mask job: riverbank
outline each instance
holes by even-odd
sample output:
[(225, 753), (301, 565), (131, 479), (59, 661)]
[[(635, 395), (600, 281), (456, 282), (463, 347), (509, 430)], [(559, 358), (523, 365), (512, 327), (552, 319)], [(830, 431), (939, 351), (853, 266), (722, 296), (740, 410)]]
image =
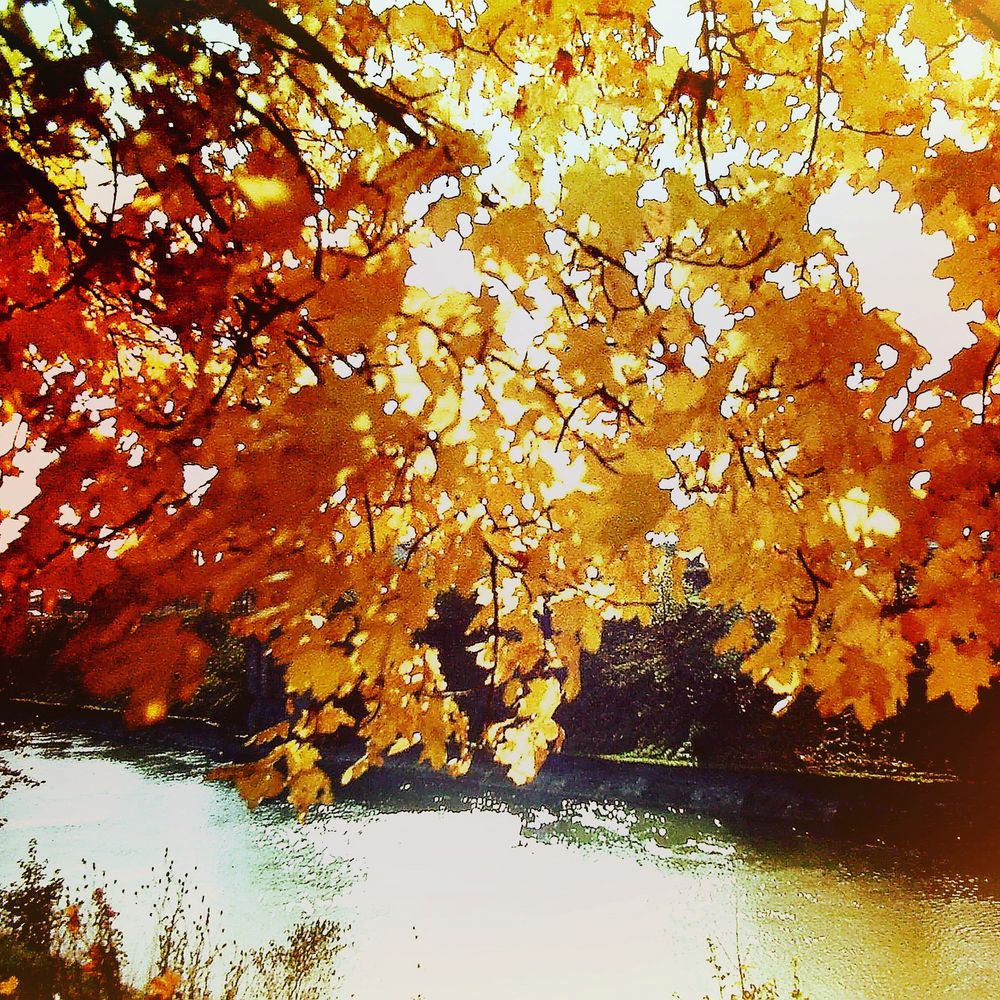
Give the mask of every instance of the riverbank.
[[(540, 806), (575, 800), (617, 801), (636, 807), (664, 809), (722, 821), (733, 826), (768, 826), (778, 833), (812, 833), (865, 841), (879, 840), (954, 850), (957, 845), (988, 837), (1000, 818), (1000, 784), (939, 779), (918, 781), (883, 777), (805, 774), (776, 771), (741, 771), (562, 755), (551, 757), (533, 783), (521, 788), (512, 785), (492, 763), (475, 764), (469, 774), (458, 781), (420, 764), (403, 754), (370, 771), (339, 792), (341, 797), (360, 800), (420, 798), (486, 794), (507, 803)], [(127, 729), (119, 713), (109, 709), (72, 707), (20, 700), (0, 704), (0, 722), (17, 726), (42, 727), (87, 734), (109, 742), (135, 747), (196, 749), (214, 761), (242, 760), (251, 755), (242, 738), (207, 720), (171, 717), (153, 728)], [(357, 756), (342, 748), (329, 754), (327, 762), (333, 772), (348, 766)]]

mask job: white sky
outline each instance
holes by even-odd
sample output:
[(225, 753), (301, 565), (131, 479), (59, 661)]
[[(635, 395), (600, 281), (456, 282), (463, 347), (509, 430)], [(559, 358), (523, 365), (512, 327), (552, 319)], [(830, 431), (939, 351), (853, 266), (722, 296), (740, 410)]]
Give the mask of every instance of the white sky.
[(977, 341), (969, 326), (970, 321), (984, 322), (986, 318), (980, 303), (962, 311), (952, 311), (949, 299), (952, 281), (932, 276), (939, 261), (952, 254), (952, 245), (943, 232), (928, 235), (922, 232), (922, 213), (916, 205), (902, 212), (895, 211), (900, 195), (886, 183), (874, 191), (855, 192), (844, 182), (838, 182), (831, 190), (817, 199), (809, 214), (810, 230), (832, 229), (843, 244), (850, 262), (855, 266), (858, 290), (864, 299), (866, 311), (876, 308), (898, 312), (898, 321), (931, 355), (931, 361), (916, 373), (910, 389), (947, 371), (952, 357)]

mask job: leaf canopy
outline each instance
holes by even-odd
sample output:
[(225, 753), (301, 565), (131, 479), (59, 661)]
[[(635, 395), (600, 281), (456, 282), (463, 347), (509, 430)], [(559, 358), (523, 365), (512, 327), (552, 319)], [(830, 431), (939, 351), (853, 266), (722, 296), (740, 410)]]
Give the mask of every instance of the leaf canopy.
[[(662, 538), (706, 560), (710, 598), (768, 612), (775, 629), (766, 643), (743, 629), (730, 639), (756, 677), (789, 694), (811, 685), (831, 713), (851, 706), (866, 725), (895, 711), (918, 648), (930, 658), (929, 690), (968, 708), (999, 669), (990, 644), (1000, 615), (996, 537), (1000, 487), (997, 181), (1000, 41), (989, 5), (933, 0), (720, 0), (650, 5), (639, 0), (413, 3), (53, 0), (4, 7), (0, 29), (0, 642), (10, 651), (23, 639), (31, 610), (52, 610), (65, 595), (89, 606), (88, 622), (68, 647), (101, 695), (128, 694), (130, 718), (151, 721), (192, 692), (209, 649), (184, 627), (180, 610), (194, 603), (224, 612), (253, 592), (236, 628), (271, 645), (302, 716), (243, 782), (252, 802), (286, 787), (300, 810), (332, 794), (311, 741), (354, 726), (367, 748), (348, 776), (414, 745), (432, 765), (463, 773), (483, 746), (519, 781), (529, 780), (562, 737), (555, 710), (578, 690), (580, 649), (596, 649), (605, 620), (650, 617), (670, 557)], [(434, 649), (413, 641), (450, 588), (479, 602), (470, 632), (483, 685), (496, 690), (487, 719), (475, 730)], [(848, 215), (880, 205), (895, 248), (882, 276)]]

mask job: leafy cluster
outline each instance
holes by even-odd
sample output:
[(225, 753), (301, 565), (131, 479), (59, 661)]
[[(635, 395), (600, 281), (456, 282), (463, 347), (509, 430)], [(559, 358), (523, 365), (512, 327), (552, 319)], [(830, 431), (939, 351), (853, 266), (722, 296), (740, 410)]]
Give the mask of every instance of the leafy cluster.
[[(710, 573), (706, 597), (759, 610), (774, 626), (767, 641), (747, 622), (727, 641), (782, 696), (813, 687), (827, 712), (850, 706), (866, 725), (895, 711), (918, 649), (929, 658), (928, 691), (969, 707), (996, 671), (988, 631), (998, 612), (996, 529), (1000, 487), (997, 186), (998, 27), (988, 5), (944, 0), (695, 0), (598, 0), (459, 0), (393, 5), (302, 0), (185, 0), (170, 4), (106, 0), (6, 2), (0, 24), (0, 472), (0, 644), (14, 649), (24, 638), (32, 600), (51, 609), (68, 593), (90, 611), (64, 652), (99, 696), (126, 696), (132, 722), (154, 721), (197, 688), (209, 647), (174, 609), (198, 606), (225, 614), (250, 591), (238, 628), (270, 645), (299, 707), (265, 758), (240, 779), (251, 801), (286, 789), (301, 809), (332, 794), (314, 739), (347, 726), (367, 747), (345, 780), (393, 752), (417, 746), (429, 763), (463, 773), (480, 747), (525, 782), (563, 737), (554, 713), (579, 690), (579, 651), (597, 649), (607, 620), (651, 617), (670, 552), (700, 553)], [(880, 191), (930, 235), (938, 263), (928, 289), (963, 341), (930, 356), (914, 337), (920, 317), (885, 309), (817, 206), (825, 197)], [(430, 645), (413, 641), (450, 588), (478, 603), (469, 633), (488, 707), (472, 726)]]

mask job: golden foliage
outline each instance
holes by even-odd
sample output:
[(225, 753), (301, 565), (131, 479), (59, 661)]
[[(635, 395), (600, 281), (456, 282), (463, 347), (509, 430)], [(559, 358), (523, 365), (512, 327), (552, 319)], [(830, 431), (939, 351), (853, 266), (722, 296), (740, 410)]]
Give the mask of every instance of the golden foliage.
[[(518, 781), (529, 780), (561, 738), (556, 709), (579, 688), (579, 649), (595, 650), (607, 619), (650, 616), (666, 569), (656, 539), (672, 534), (709, 564), (709, 596), (768, 613), (775, 631), (761, 643), (746, 619), (731, 639), (755, 674), (786, 694), (814, 686), (831, 713), (851, 706), (866, 725), (896, 710), (916, 648), (928, 649), (931, 692), (970, 707), (998, 669), (990, 646), (998, 609), (996, 529), (1000, 490), (998, 281), (998, 24), (989, 4), (717, 0), (670, 21), (641, 1), (456, 4), (448, 17), (419, 4), (382, 10), (321, 4), (197, 0), (170, 8), (82, 5), (6, 9), (0, 41), (0, 231), (0, 644), (11, 649), (24, 637), (30, 601), (51, 610), (68, 594), (91, 610), (66, 652), (101, 696), (127, 695), (131, 722), (153, 721), (196, 686), (207, 650), (173, 609), (199, 604), (224, 612), (248, 590), (255, 600), (236, 628), (272, 645), (301, 708), (264, 759), (236, 776), (251, 805), (286, 788), (298, 810), (331, 796), (313, 741), (355, 727), (368, 749), (347, 776), (416, 745), (429, 763), (461, 773), (484, 746)], [(891, 193), (893, 210), (941, 251), (933, 284), (957, 342), (931, 355), (903, 297), (884, 308), (838, 225), (821, 221), (815, 205), (835, 192)], [(412, 642), (448, 588), (476, 599), (480, 682), (498, 693), (476, 733), (433, 650)]]

